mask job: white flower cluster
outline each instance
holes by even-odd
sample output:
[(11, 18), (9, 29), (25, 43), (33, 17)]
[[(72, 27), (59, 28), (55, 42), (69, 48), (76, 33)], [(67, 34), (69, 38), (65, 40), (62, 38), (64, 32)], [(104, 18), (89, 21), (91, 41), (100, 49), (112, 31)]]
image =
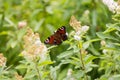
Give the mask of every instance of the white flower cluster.
[(103, 3), (108, 6), (109, 10), (113, 12), (114, 14), (115, 12), (118, 13), (120, 12), (120, 5), (116, 2), (113, 0), (102, 0)]
[(89, 26), (85, 25), (84, 26), (80, 26), (82, 27), (75, 33), (74, 38), (74, 39), (79, 41), (80, 40), (81, 40), (80, 34), (81, 35), (85, 33), (89, 30)]
[(4, 57), (3, 53), (0, 53), (0, 66), (5, 66), (6, 65), (6, 61), (7, 61), (6, 57)]
[[(81, 22), (78, 21), (75, 17), (76, 16), (71, 16), (70, 23), (69, 23), (72, 28), (73, 26), (73, 28), (75, 31), (74, 39), (78, 41), (81, 40), (81, 36), (82, 36), (89, 30), (89, 26), (86, 25), (82, 26), (81, 27)], [(90, 13), (88, 12), (90, 11), (86, 11), (86, 14)]]
[(28, 28), (27, 33), (24, 37), (24, 44), (25, 42), (24, 47), (24, 51), (22, 53), (24, 57), (28, 59), (31, 58), (32, 59), (38, 56), (42, 59), (40, 60), (45, 60), (46, 58), (47, 48), (40, 40), (40, 38), (38, 33), (34, 33), (31, 28)]

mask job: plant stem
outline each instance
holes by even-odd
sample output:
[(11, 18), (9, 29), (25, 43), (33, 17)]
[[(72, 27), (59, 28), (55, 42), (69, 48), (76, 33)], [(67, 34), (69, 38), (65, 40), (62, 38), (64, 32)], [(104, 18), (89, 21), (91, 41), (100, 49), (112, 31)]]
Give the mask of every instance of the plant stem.
[(85, 80), (88, 80), (87, 73), (86, 75), (84, 63), (83, 61), (82, 54), (84, 54), (82, 50), (80, 50), (80, 58), (82, 65), (83, 71), (84, 69), (85, 77), (84, 75)]
[(2, 16), (0, 24), (1, 27), (3, 27), (4, 18), (5, 16), (4, 11), (1, 12)]
[(35, 67), (38, 74), (38, 79), (41, 80), (41, 78), (39, 70), (37, 64), (37, 62), (34, 58), (35, 62)]

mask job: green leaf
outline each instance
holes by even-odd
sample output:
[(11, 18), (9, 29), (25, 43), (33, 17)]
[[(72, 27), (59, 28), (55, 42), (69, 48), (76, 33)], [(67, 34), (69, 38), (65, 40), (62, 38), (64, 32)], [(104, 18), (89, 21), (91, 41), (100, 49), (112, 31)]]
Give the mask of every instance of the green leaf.
[(108, 34), (105, 34), (101, 32), (98, 32), (96, 33), (99, 38), (104, 39), (110, 39), (114, 40), (119, 41), (118, 39)]
[(34, 76), (36, 76), (36, 74), (35, 70), (29, 70), (29, 73), (28, 71), (24, 77), (25, 80), (31, 79), (32, 80), (33, 80)]
[(80, 59), (75, 57), (71, 57), (72, 59), (76, 61), (80, 61)]
[(90, 41), (86, 41), (88, 42), (83, 43), (83, 48), (86, 49), (89, 47), (90, 43)]
[(85, 76), (84, 71), (80, 70), (76, 71), (75, 71), (73, 75), (73, 76), (77, 78), (77, 80), (78, 80), (84, 76), (84, 74)]
[(8, 31), (2, 31), (1, 33), (0, 31), (0, 36), (3, 35), (7, 35), (8, 33)]
[(74, 54), (73, 50), (69, 50), (71, 51), (66, 51), (57, 56), (59, 59), (68, 57), (72, 55), (73, 54)]
[(83, 43), (83, 48), (86, 49), (89, 47), (90, 43), (95, 42), (101, 40), (99, 39), (95, 38), (97, 39), (88, 40), (87, 42)]
[(49, 64), (53, 64), (55, 62), (51, 61), (46, 61), (48, 60), (41, 62), (37, 65), (42, 66), (44, 66)]
[(16, 65), (15, 69), (23, 69), (27, 68), (27, 66), (23, 64), (21, 64), (17, 66)]
[(42, 19), (38, 22), (37, 23), (35, 27), (35, 31), (38, 31), (41, 25), (44, 23), (45, 19), (44, 18)]
[(109, 28), (103, 32), (104, 34), (112, 32), (113, 31), (117, 29), (115, 28)]
[(117, 75), (113, 75), (108, 79), (111, 80), (119, 80), (120, 78), (120, 74), (115, 74)]
[(88, 54), (90, 55), (88, 55), (84, 58), (85, 62), (85, 64), (87, 64), (97, 58), (98, 57)]
[(85, 69), (86, 71), (85, 70), (86, 73), (91, 71), (92, 69), (93, 68), (89, 67)]
[(50, 74), (53, 80), (56, 80), (57, 78), (56, 67), (50, 67)]

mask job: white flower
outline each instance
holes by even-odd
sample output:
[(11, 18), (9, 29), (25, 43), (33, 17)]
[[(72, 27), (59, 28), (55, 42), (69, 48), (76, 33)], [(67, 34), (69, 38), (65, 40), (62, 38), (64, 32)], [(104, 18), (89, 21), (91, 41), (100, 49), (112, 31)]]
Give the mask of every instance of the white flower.
[(89, 26), (85, 25), (86, 26), (82, 26), (81, 31), (84, 32), (85, 32), (89, 30)]
[(40, 39), (36, 39), (35, 44), (37, 46), (39, 46), (41, 43)]
[(17, 80), (24, 80), (22, 76), (21, 76), (17, 73), (14, 74), (14, 75), (16, 79)]
[(88, 10), (87, 10), (83, 13), (87, 15), (91, 12)]
[[(74, 17), (76, 16), (71, 16), (70, 22), (69, 23), (72, 28), (73, 26), (73, 28), (75, 31), (74, 39), (79, 41), (80, 39), (81, 41), (81, 37), (89, 30), (89, 26), (85, 25), (86, 26), (81, 26), (81, 23)], [(89, 13), (88, 9), (85, 13), (85, 14), (89, 14)]]
[(107, 43), (103, 40), (100, 42), (102, 46), (105, 46), (106, 44)]
[(78, 35), (74, 35), (74, 39), (79, 41), (80, 40), (81, 40), (80, 36)]
[(27, 22), (25, 21), (22, 21), (18, 22), (18, 28), (20, 29), (26, 26), (27, 26)]
[(76, 16), (71, 16), (70, 22), (69, 23), (71, 27), (73, 27), (74, 30), (77, 31), (81, 28), (81, 22), (78, 21), (75, 17)]
[(0, 66), (5, 66), (6, 65), (6, 61), (7, 61), (6, 57), (4, 57), (3, 53), (0, 53)]
[(67, 76), (65, 80), (75, 80), (75, 79), (72, 75), (72, 69), (68, 69)]
[(102, 0), (103, 3), (108, 6), (109, 10), (113, 12), (113, 13), (117, 12), (117, 7), (119, 6), (118, 3), (113, 0)]
[(85, 34), (89, 29), (89, 26), (85, 26), (87, 25), (83, 26), (75, 33), (74, 38), (74, 39), (79, 41), (80, 39), (81, 41), (81, 36)]
[(120, 5), (118, 6), (117, 6), (116, 10), (118, 15), (119, 13), (120, 15)]
[(41, 42), (40, 39), (39, 34), (37, 33), (35, 33), (31, 30), (33, 29), (28, 28), (27, 34), (24, 36), (24, 44), (25, 42), (24, 47), (24, 51), (22, 52), (23, 56), (27, 59), (27, 58), (30, 59), (31, 58), (32, 59), (38, 56), (42, 59), (40, 60), (45, 60), (45, 57), (48, 57), (46, 55), (47, 51), (47, 47), (44, 45), (45, 44)]
[(109, 51), (105, 49), (104, 48), (102, 52), (105, 54)]

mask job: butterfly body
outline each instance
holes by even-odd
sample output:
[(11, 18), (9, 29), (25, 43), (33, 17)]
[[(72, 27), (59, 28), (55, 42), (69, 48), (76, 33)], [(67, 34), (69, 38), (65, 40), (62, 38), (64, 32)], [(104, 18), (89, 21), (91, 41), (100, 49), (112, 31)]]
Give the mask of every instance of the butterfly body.
[(54, 45), (58, 45), (62, 43), (62, 41), (68, 40), (67, 39), (66, 29), (65, 26), (63, 26), (60, 28), (55, 32), (54, 33), (54, 34), (47, 38), (44, 42), (46, 44)]

